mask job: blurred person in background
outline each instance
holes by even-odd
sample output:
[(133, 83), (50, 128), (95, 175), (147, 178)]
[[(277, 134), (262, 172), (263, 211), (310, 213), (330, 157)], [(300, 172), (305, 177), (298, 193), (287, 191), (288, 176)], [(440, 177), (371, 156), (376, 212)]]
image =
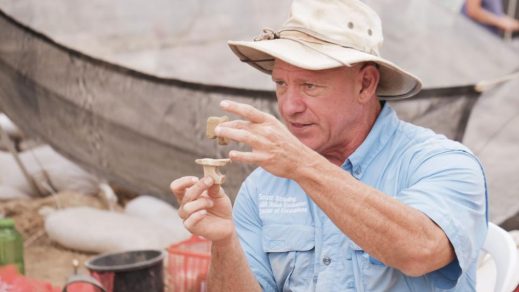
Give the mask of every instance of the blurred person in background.
[(511, 17), (507, 16), (504, 12), (502, 0), (466, 0), (462, 8), (462, 13), (471, 19), (495, 34), (500, 35), (507, 32), (515, 32), (519, 31), (519, 21)]

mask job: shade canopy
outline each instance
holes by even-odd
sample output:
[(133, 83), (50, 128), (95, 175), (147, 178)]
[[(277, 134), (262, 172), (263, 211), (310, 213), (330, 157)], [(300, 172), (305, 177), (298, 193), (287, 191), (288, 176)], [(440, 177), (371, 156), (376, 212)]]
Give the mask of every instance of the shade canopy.
[[(287, 17), (290, 1), (241, 1), (237, 0), (201, 1), (155, 0), (151, 1), (5, 0), (0, 0), (0, 108), (27, 133), (41, 138), (63, 154), (90, 170), (141, 192), (169, 198), (169, 181), (182, 175), (202, 175), (202, 170), (193, 160), (203, 157), (225, 158), (228, 149), (240, 147), (234, 144), (222, 148), (204, 137), (206, 117), (223, 115), (218, 106), (220, 100), (228, 98), (252, 104), (261, 109), (276, 114), (276, 105), (270, 77), (240, 63), (226, 45), (226, 40), (250, 40), (265, 27), (278, 28)], [(417, 99), (392, 103), (402, 118), (431, 128), (452, 138), (462, 141), (479, 153), (486, 168), (489, 179), (491, 205), (490, 214), (493, 221), (500, 221), (516, 212), (519, 205), (494, 203), (518, 198), (516, 174), (519, 170), (519, 158), (512, 156), (519, 134), (511, 130), (519, 126), (512, 93), (517, 91), (517, 80), (500, 84), (480, 95), (473, 86), (483, 80), (499, 78), (519, 69), (518, 52), (502, 40), (482, 29), (460, 15), (446, 9), (433, 0), (371, 0), (366, 2), (380, 13), (386, 39), (381, 55), (413, 73), (424, 81), (425, 91)], [(231, 164), (227, 172), (226, 189), (232, 197), (252, 166)]]

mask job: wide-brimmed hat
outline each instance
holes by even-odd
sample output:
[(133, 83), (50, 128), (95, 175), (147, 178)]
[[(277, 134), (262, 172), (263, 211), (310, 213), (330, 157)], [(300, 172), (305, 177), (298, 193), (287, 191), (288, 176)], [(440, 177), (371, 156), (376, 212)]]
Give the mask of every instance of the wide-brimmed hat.
[(372, 9), (358, 0), (294, 0), (292, 4), (289, 18), (278, 31), (264, 29), (263, 33), (252, 41), (229, 41), (228, 43), (233, 52), (243, 61), (263, 72), (271, 74), (275, 58), (295, 66), (310, 70), (320, 70), (346, 66), (362, 62), (375, 62), (379, 67), (381, 78), (376, 92), (380, 99), (400, 99), (412, 96), (421, 90), (421, 80), (378, 55), (383, 42), (382, 27), (380, 19)]

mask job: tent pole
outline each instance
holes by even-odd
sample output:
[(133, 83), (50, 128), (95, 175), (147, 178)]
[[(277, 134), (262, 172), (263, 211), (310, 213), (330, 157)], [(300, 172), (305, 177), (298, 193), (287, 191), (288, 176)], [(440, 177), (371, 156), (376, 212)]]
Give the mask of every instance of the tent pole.
[(22, 172), (24, 176), (35, 193), (41, 196), (43, 195), (41, 191), (34, 180), (30, 175), (25, 167), (22, 162), (8, 135), (3, 128), (1, 124), (0, 127), (0, 142), (2, 142), (8, 150), (15, 160), (18, 166)]

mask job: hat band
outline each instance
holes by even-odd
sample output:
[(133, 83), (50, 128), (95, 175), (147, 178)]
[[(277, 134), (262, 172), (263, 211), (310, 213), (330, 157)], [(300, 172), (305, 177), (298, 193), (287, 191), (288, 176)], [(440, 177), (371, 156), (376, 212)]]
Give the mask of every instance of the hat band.
[(359, 51), (373, 55), (379, 57), (379, 55), (376, 49), (370, 49), (369, 51), (352, 45), (351, 44), (341, 43), (335, 40), (332, 40), (318, 33), (304, 28), (298, 27), (284, 27), (278, 32), (275, 31), (269, 28), (264, 28), (259, 36), (255, 37), (253, 41), (258, 41), (280, 39), (287, 39), (295, 41), (300, 43), (303, 42), (316, 44), (329, 45), (336, 45), (345, 48), (353, 49)]
[[(349, 64), (345, 63), (339, 59), (332, 56), (316, 48), (309, 45), (309, 43), (320, 44), (326, 44), (339, 45), (333, 42), (324, 41), (320, 39), (308, 34), (304, 32), (299, 29), (286, 29), (276, 32), (269, 28), (264, 28), (259, 36), (255, 37), (253, 41), (262, 41), (280, 39), (285, 39), (293, 41), (298, 43), (303, 46), (315, 51), (317, 53), (325, 56), (344, 66), (350, 66)], [(240, 53), (240, 61), (247, 63), (253, 63), (272, 62), (274, 58), (258, 59), (251, 59)], [(356, 49), (351, 47), (338, 45), (345, 48)]]
[[(286, 39), (291, 40), (300, 44), (301, 45), (313, 50), (320, 54), (330, 58), (344, 66), (349, 66), (340, 60), (313, 47), (308, 45), (308, 43), (325, 44), (330, 44), (307, 34), (296, 30), (286, 30), (277, 32), (269, 28), (264, 28), (261, 34), (253, 39), (255, 41), (262, 41), (280, 39)], [(263, 59), (251, 59), (246, 56), (240, 52), (239, 54), (241, 62), (249, 63), (253, 63), (271, 62), (275, 59), (271, 57)]]

